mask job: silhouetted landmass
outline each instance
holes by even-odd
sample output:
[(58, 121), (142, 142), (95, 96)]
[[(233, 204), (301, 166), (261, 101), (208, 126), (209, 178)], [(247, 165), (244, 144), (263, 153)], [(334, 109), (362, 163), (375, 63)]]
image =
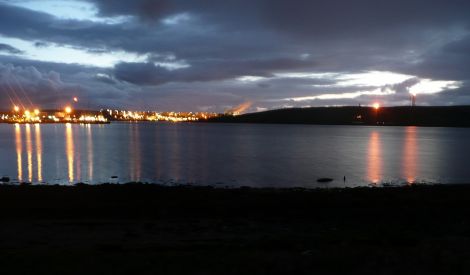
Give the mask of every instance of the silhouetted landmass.
[(407, 126), (411, 125), (420, 126), (438, 126), (461, 127), (470, 127), (470, 106), (440, 106), (426, 107), (420, 106), (413, 107), (409, 106), (397, 107), (382, 107), (377, 110), (370, 107), (321, 107), (281, 109), (235, 116), (228, 115), (210, 119), (210, 122), (256, 123), (309, 124), (342, 125), (374, 125)]
[(218, 189), (202, 187), (165, 187), (153, 185), (132, 184), (128, 185), (74, 186), (0, 186), (0, 268), (4, 274), (251, 274), (470, 274), (470, 185), (439, 186), (415, 186), (399, 188), (370, 188), (307, 190), (301, 189)]

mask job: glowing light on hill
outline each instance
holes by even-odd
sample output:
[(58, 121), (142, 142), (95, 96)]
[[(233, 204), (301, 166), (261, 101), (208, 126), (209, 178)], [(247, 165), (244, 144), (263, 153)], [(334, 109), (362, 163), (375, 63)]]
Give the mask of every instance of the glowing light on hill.
[(378, 110), (380, 108), (380, 104), (377, 102), (373, 104), (373, 108), (376, 110)]

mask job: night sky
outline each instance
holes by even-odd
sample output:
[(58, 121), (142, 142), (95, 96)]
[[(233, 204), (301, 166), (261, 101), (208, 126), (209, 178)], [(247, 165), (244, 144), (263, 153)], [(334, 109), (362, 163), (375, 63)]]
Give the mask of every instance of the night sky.
[(140, 0), (126, 1), (96, 0), (80, 1), (0, 0), (0, 103), (7, 108), (20, 100), (26, 107), (56, 108), (77, 96), (82, 107), (97, 108), (115, 107), (138, 110), (211, 111), (220, 112), (246, 102), (252, 103), (247, 111), (259, 111), (273, 108), (370, 104), (376, 101), (388, 106), (409, 104), (410, 93), (417, 93), (417, 105), (455, 105), (470, 104), (470, 0), (431, 1), (427, 0), (342, 0), (251, 0), (247, 1), (217, 0)]

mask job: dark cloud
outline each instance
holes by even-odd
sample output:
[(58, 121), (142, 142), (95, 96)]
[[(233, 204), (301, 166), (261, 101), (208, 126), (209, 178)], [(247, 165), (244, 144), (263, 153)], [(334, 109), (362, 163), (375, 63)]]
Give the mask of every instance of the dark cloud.
[(60, 74), (54, 71), (43, 73), (39, 71), (33, 66), (23, 67), (14, 66), (10, 64), (4, 65), (0, 65), (0, 92), (2, 96), (1, 106), (10, 106), (13, 104), (30, 108), (36, 107), (42, 105), (44, 106), (46, 102), (51, 107), (65, 101), (68, 95), (79, 90), (79, 87), (62, 82)]
[(405, 69), (412, 73), (418, 74), (426, 77), (442, 79), (469, 80), (470, 78), (470, 67), (467, 65), (470, 64), (470, 35), (468, 35), (463, 38), (452, 41), (433, 51), (428, 52), (421, 57), (422, 61), (413, 66), (409, 66)]
[(157, 85), (169, 82), (184, 82), (207, 81), (212, 81), (229, 79), (247, 75), (254, 76), (262, 76), (267, 77), (272, 76), (273, 72), (291, 69), (304, 69), (312, 66), (312, 63), (301, 59), (296, 59), (280, 58), (278, 59), (241, 60), (221, 61), (199, 61), (192, 63), (191, 67), (177, 70), (169, 70), (153, 63), (121, 63), (115, 66), (115, 74), (117, 78), (134, 84), (151, 85)]
[(19, 54), (23, 53), (22, 51), (18, 49), (7, 44), (0, 43), (0, 52), (2, 52), (12, 54)]
[(38, 40), (41, 42), (34, 44), (37, 46), (45, 46), (49, 43), (54, 43), (94, 49), (118, 49), (120, 45), (114, 45), (113, 42), (119, 44), (124, 40), (131, 40), (136, 36), (142, 36), (143, 32), (128, 27), (123, 25), (112, 25), (88, 21), (84, 21), (60, 19), (48, 14), (27, 9), (3, 4), (0, 3), (0, 16), (1, 20), (0, 29), (0, 34), (5, 36), (18, 38), (26, 40)]
[(45, 108), (59, 108), (70, 101), (75, 95), (80, 98), (80, 108), (95, 108), (129, 106), (138, 107), (129, 103), (129, 99), (140, 91), (140, 89), (115, 80), (111, 77), (105, 80), (106, 76), (109, 76), (109, 71), (105, 69), (66, 64), (44, 62), (22, 59), (5, 58), (0, 56), (0, 106), (10, 106), (13, 100), (16, 105), (20, 102), (27, 107), (32, 104), (36, 107)]
[(35, 47), (42, 48), (49, 46), (49, 44), (45, 42), (40, 41), (36, 41), (34, 44)]
[(98, 7), (101, 15), (107, 16), (126, 15), (137, 15), (143, 18), (148, 19), (153, 19), (161, 17), (166, 14), (174, 10), (173, 3), (170, 1), (162, 0), (126, 1), (122, 1), (105, 0), (101, 1), (95, 1)]
[[(470, 44), (470, 2), (466, 0), (395, 0), (361, 0), (353, 1), (331, 0), (254, 0), (250, 1), (228, 0), (137, 0), (131, 1), (87, 0), (98, 8), (98, 16), (127, 16), (124, 22), (110, 24), (102, 21), (62, 19), (48, 14), (0, 3), (0, 36), (13, 37), (33, 42), (36, 47), (46, 48), (50, 45), (63, 45), (95, 54), (105, 54), (115, 50), (147, 55), (149, 60), (136, 62), (119, 62), (112, 68), (103, 69), (76, 65), (55, 64), (24, 59), (12, 56), (0, 58), (1, 63), (24, 67), (32, 66), (42, 73), (59, 72), (62, 80), (79, 87), (100, 105), (104, 95), (110, 98), (109, 104), (129, 104), (128, 98), (133, 97), (132, 103), (145, 105), (164, 102), (176, 108), (181, 105), (177, 98), (183, 98), (198, 107), (233, 105), (247, 99), (254, 99), (257, 103), (253, 107), (273, 107), (269, 100), (327, 93), (354, 92), (367, 87), (326, 87), (335, 81), (330, 79), (288, 78), (275, 75), (284, 72), (319, 72), (356, 73), (374, 70), (409, 74), (417, 77), (403, 83), (381, 87), (397, 91), (388, 101), (399, 104), (406, 101), (407, 89), (422, 78), (438, 80), (457, 80), (464, 84), (460, 89), (428, 97), (428, 103), (436, 104), (439, 100), (456, 104), (470, 103), (467, 93), (469, 80)], [(317, 100), (307, 103), (316, 105), (366, 102), (367, 95), (351, 100), (323, 101)], [(235, 80), (242, 76), (258, 76), (266, 78), (255, 83)], [(4, 44), (12, 48), (2, 50), (8, 54), (19, 54), (23, 49)], [(141, 104), (136, 98), (141, 96), (146, 98)]]

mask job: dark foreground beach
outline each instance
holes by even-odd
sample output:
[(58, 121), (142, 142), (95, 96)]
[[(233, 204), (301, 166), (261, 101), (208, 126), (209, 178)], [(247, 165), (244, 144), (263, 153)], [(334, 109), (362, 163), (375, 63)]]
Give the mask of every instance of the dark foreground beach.
[(353, 274), (470, 274), (470, 185), (438, 186), (419, 186), (399, 188), (370, 188), (317, 190), (225, 189), (178, 187), (165, 187), (135, 184), (67, 187), (53, 186), (0, 186), (0, 269), (2, 273), (45, 274), (316, 274), (334, 273)]

